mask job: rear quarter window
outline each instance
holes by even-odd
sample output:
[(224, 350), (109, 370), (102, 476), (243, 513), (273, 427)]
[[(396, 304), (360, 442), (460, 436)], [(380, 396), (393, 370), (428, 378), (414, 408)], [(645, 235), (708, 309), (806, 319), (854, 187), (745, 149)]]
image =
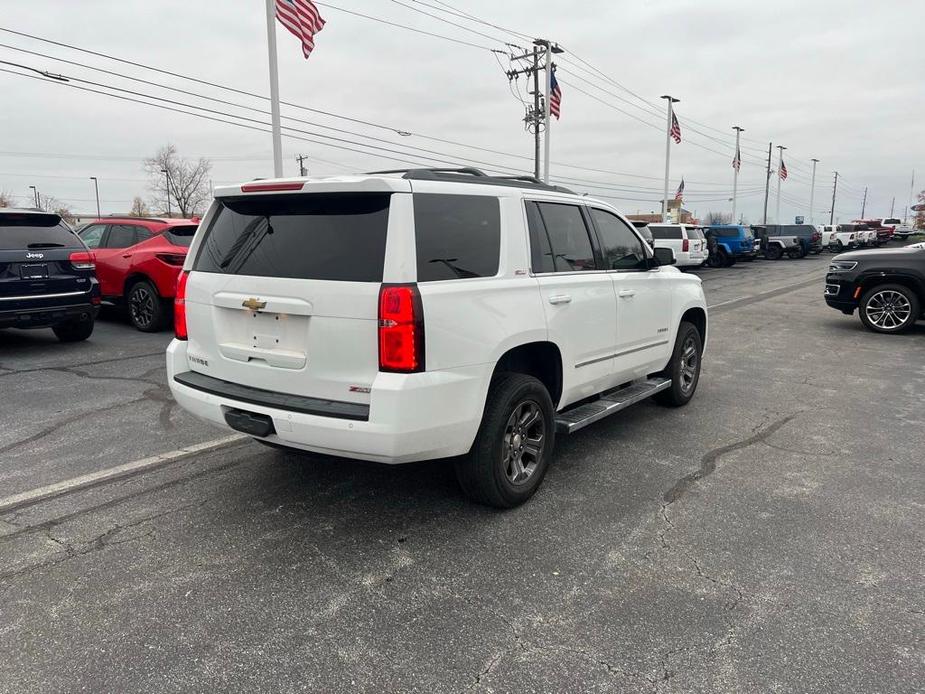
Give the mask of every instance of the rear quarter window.
[(245, 198), (227, 198), (220, 200), (217, 212), (206, 231), (193, 266), (196, 271), (226, 274), (336, 281), (382, 282), (391, 193), (345, 193), (343, 194), (273, 195)]
[(649, 228), (654, 239), (659, 240), (671, 239), (680, 240), (682, 239), (682, 230), (678, 227), (662, 227), (649, 225)]
[(498, 272), (500, 252), (500, 205), (497, 197), (483, 196), (414, 193), (414, 218), (418, 281), (422, 282), (495, 276)]
[(172, 227), (163, 234), (165, 238), (174, 245), (186, 247), (190, 246), (198, 226), (191, 225), (189, 226), (176, 226)]

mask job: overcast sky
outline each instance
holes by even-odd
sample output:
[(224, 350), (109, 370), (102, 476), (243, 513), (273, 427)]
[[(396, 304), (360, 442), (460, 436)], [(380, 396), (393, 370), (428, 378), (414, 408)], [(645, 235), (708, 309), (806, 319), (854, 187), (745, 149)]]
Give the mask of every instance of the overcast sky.
[[(662, 94), (675, 94), (684, 142), (671, 148), (671, 195), (684, 175), (687, 209), (731, 211), (733, 125), (744, 126), (739, 208), (751, 222), (761, 221), (767, 143), (782, 144), (790, 178), (782, 184), (781, 219), (809, 213), (811, 157), (820, 158), (814, 207), (818, 224), (830, 209), (833, 169), (841, 174), (836, 216), (845, 222), (860, 215), (863, 188), (870, 187), (866, 216), (888, 216), (894, 194), (898, 216), (907, 204), (913, 168), (925, 189), (925, 142), (921, 126), (925, 103), (925, 3), (908, 0), (782, 0), (773, 3), (736, 0), (682, 0), (551, 2), (464, 0), (446, 5), (513, 31), (561, 42), (562, 119), (552, 127), (552, 176), (598, 182), (593, 191), (628, 213), (657, 209), (661, 197), (665, 144)], [(327, 23), (308, 62), (303, 59), (297, 40), (279, 27), (278, 36), (282, 100), (410, 132), (411, 136), (285, 107), (283, 113), (312, 123), (284, 122), (323, 144), (283, 138), (286, 174), (297, 174), (296, 154), (306, 154), (312, 176), (433, 162), (481, 162), (480, 167), (531, 171), (532, 141), (522, 126), (523, 108), (503, 75), (509, 60), (485, 50), (526, 39), (440, 11), (440, 0), (400, 1), (487, 35), (482, 36), (423, 15), (389, 0), (337, 0), (318, 4)], [(211, 158), (215, 185), (272, 175), (270, 135), (78, 90), (56, 83), (0, 73), (3, 105), (0, 109), (0, 188), (27, 202), (30, 184), (86, 213), (95, 207), (89, 175), (100, 178), (103, 213), (127, 211), (134, 195), (149, 196), (141, 160), (169, 141), (185, 156)], [(268, 94), (264, 0), (119, 0), (2, 1), (0, 26), (259, 94)], [(0, 31), (0, 43), (74, 61), (263, 110), (266, 102)], [(263, 121), (269, 117), (0, 46), (0, 59)], [(477, 45), (467, 46), (348, 14), (347, 9)], [(367, 150), (369, 144), (410, 153), (358, 154), (336, 146)], [(427, 140), (424, 135), (503, 152), (498, 154)], [(769, 217), (775, 217), (776, 179), (772, 178)], [(362, 143), (361, 147), (316, 136), (321, 135)], [(578, 57), (604, 74), (589, 73)]]

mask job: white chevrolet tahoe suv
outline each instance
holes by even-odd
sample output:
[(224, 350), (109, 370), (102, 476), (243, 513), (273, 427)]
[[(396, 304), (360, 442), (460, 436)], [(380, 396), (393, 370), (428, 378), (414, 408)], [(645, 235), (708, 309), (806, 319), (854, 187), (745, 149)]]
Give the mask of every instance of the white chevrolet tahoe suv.
[(697, 387), (707, 331), (707, 312), (700, 279), (674, 269), (670, 250), (652, 251), (629, 222), (609, 205), (530, 179), (494, 178), (474, 169), (420, 169), (335, 178), (262, 181), (216, 189), (216, 198), (197, 231), (179, 280), (175, 309), (176, 337), (167, 350), (168, 383), (177, 402), (193, 414), (273, 445), (389, 464), (452, 457), (462, 489), (476, 501), (507, 508), (528, 500), (539, 485), (551, 460), (556, 434), (570, 433), (652, 395), (666, 405), (686, 405)]

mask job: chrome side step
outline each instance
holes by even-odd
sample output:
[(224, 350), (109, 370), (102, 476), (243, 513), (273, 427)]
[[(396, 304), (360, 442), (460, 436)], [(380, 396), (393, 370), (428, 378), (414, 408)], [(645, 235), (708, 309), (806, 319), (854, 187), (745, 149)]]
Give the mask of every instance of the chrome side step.
[(572, 433), (669, 388), (671, 384), (671, 379), (660, 377), (651, 377), (645, 380), (636, 382), (626, 387), (605, 392), (599, 400), (581, 405), (558, 413), (556, 417), (556, 433)]

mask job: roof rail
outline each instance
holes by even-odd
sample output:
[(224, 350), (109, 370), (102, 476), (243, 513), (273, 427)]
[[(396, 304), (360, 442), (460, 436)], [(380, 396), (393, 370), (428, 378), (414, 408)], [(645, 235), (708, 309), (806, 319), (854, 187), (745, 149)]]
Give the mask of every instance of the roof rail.
[(422, 168), (404, 169), (370, 172), (369, 175), (386, 174), (402, 174), (402, 179), (413, 180), (426, 180), (502, 186), (521, 188), (532, 188), (569, 194), (576, 194), (572, 190), (559, 186), (546, 184), (531, 175), (505, 176), (491, 176), (476, 168), (470, 167), (460, 168)]

